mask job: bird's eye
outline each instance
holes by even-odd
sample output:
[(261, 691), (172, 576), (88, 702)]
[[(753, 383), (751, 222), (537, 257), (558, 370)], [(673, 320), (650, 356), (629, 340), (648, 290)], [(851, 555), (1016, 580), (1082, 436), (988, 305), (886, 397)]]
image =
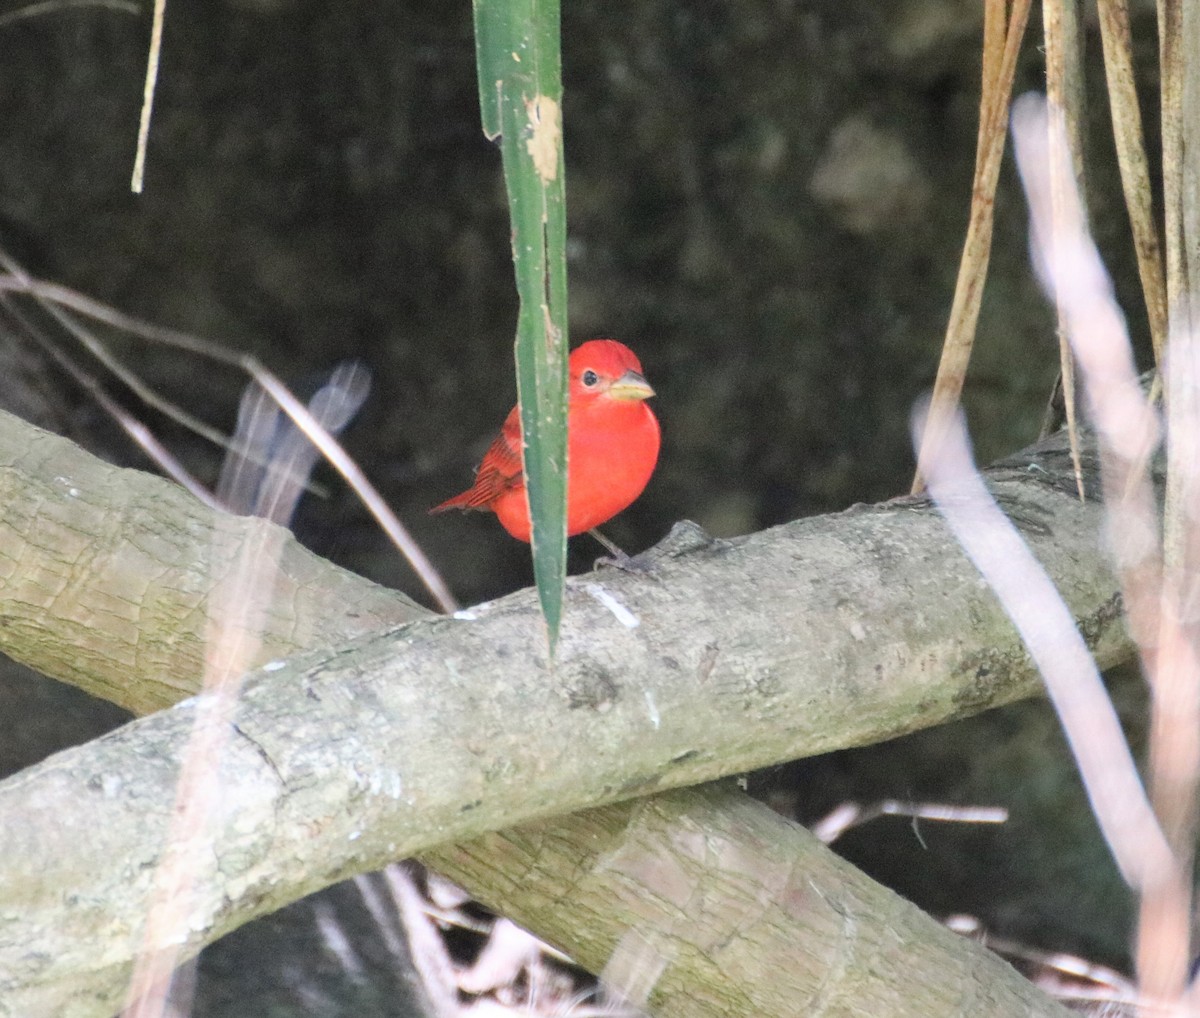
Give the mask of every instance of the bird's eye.
[(582, 373), (581, 378), (582, 384), (586, 387), (590, 388), (595, 386), (599, 381), (599, 376), (594, 370), (588, 369)]

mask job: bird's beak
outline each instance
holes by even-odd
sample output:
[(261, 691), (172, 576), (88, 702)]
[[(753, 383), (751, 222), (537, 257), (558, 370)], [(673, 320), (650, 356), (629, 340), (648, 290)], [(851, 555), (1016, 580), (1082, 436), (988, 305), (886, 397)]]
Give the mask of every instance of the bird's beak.
[(635, 371), (629, 370), (612, 382), (607, 390), (607, 395), (617, 400), (644, 400), (654, 396), (655, 392), (642, 375)]

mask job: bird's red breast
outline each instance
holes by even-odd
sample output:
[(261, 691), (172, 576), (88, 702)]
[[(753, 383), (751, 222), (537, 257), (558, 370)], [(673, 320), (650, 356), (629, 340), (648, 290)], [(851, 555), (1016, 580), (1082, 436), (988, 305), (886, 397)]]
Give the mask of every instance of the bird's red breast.
[[(628, 347), (610, 338), (587, 341), (571, 353), (569, 360), (567, 532), (571, 536), (599, 526), (627, 507), (641, 494), (654, 471), (660, 447), (660, 432), (657, 420), (645, 401), (655, 393), (644, 378), (638, 358)], [(431, 509), (432, 513), (454, 508), (494, 511), (509, 534), (527, 543), (531, 535), (524, 474), (519, 410), (515, 406), (481, 461), (473, 487)]]

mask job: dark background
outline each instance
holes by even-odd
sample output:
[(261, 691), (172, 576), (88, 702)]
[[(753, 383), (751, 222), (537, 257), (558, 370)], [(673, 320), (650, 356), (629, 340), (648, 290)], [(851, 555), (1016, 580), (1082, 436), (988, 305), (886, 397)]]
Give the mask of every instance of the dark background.
[[(486, 515), (428, 517), (426, 508), (468, 486), (471, 469), (515, 398), (511, 356), (516, 307), (499, 152), (480, 133), (469, 3), (298, 0), (171, 0), (143, 196), (129, 193), (150, 15), (77, 8), (0, 24), (0, 244), (29, 270), (141, 316), (252, 353), (302, 392), (344, 357), (360, 357), (374, 373), (374, 391), (346, 443), (465, 602), (496, 596), (531, 582), (527, 551)], [(665, 439), (659, 469), (642, 499), (606, 529), (629, 551), (649, 546), (685, 516), (723, 537), (906, 492), (912, 473), (907, 414), (935, 372), (966, 222), (975, 148), (982, 6), (974, 0), (763, 0), (597, 4), (567, 1), (562, 12), (572, 341), (609, 334), (635, 347), (655, 388)], [(1001, 933), (1119, 963), (1127, 952), (1127, 902), (1065, 762), (1053, 721), (1040, 703), (996, 713), (955, 729), (914, 736), (880, 751), (845, 754), (760, 777), (762, 791), (807, 820), (843, 799), (886, 795), (1011, 806), (1007, 830), (939, 828), (919, 841), (905, 821), (883, 820), (846, 840), (846, 853), (939, 914), (972, 909)], [(966, 402), (980, 460), (986, 461), (1033, 441), (1058, 367), (1052, 321), (1027, 269), (1024, 205), (1007, 161), (997, 202), (996, 242)], [(123, 465), (147, 463), (24, 331), (0, 322), (1, 403)], [(1140, 345), (1146, 331), (1119, 197), (1094, 25), (1090, 32), (1090, 213)], [(351, 496), (330, 476), (333, 496), (303, 506), (296, 531), (321, 554), (421, 599), (422, 591)], [(228, 431), (244, 377), (196, 357), (113, 336), (112, 349), (173, 401)], [(116, 719), (113, 712), (18, 676), (0, 687), (8, 719), (24, 719), (8, 768)], [(205, 481), (215, 478), (221, 454), (112, 386)], [(1018, 90), (1042, 86), (1038, 9), (1018, 74)], [(1134, 22), (1139, 51), (1154, 56), (1153, 11)], [(1156, 82), (1142, 81), (1147, 130), (1155, 131)], [(600, 550), (577, 538), (571, 565), (583, 569)], [(0, 19), (21, 5), (0, 0)]]

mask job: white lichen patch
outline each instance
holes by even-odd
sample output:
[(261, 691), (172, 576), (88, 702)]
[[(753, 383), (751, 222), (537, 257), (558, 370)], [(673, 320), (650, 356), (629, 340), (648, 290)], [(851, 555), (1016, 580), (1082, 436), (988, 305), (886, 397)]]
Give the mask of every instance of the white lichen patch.
[(398, 801), (403, 796), (403, 782), (400, 774), (396, 770), (380, 769), (364, 770), (353, 764), (350, 769), (350, 779), (354, 786), (369, 795), (384, 796)]
[(594, 599), (607, 608), (620, 623), (627, 628), (634, 629), (640, 625), (640, 620), (609, 591), (599, 584), (590, 583), (585, 585), (585, 591)]
[(660, 727), (661, 719), (652, 690), (644, 690), (644, 696), (648, 709), (648, 715), (652, 725), (656, 732)]

